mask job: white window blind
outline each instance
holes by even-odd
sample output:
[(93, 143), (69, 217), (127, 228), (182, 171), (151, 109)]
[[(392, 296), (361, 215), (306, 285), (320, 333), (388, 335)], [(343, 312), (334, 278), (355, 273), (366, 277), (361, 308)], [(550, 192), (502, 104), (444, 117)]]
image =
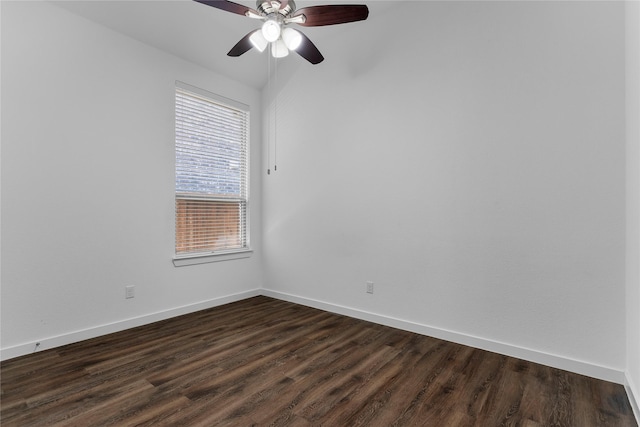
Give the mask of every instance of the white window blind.
[(176, 121), (175, 126), (176, 148), (176, 171), (175, 190), (176, 212), (176, 255), (190, 255), (225, 253), (249, 249), (248, 223), (248, 168), (249, 114), (248, 107), (180, 83), (176, 88)]

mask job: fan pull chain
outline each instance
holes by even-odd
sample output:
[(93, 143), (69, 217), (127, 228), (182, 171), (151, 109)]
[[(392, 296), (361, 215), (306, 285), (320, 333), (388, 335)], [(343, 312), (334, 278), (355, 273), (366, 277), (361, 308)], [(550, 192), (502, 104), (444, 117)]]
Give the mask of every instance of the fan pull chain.
[[(271, 164), (271, 134), (270, 130), (271, 126), (271, 110), (267, 104), (268, 111), (267, 120), (267, 155), (268, 159), (267, 168), (267, 175), (271, 174), (270, 166)], [(268, 78), (267, 93), (268, 93), (267, 100), (271, 94), (271, 64), (272, 50), (273, 48), (271, 44), (269, 44), (269, 54), (267, 59), (268, 65)]]
[[(272, 68), (271, 61), (274, 61), (273, 70), (273, 77), (277, 88), (277, 59), (273, 55), (274, 44), (270, 42), (269, 47), (271, 55), (268, 58), (268, 83), (267, 88), (268, 98), (273, 96), (273, 108), (268, 105), (267, 126), (267, 153), (268, 160), (267, 175), (271, 175), (271, 132), (272, 120), (273, 122), (273, 135), (274, 157), (273, 168), (274, 172), (277, 171), (277, 94), (274, 94), (275, 90), (272, 81)], [(272, 115), (272, 109), (273, 111), (273, 118)]]
[[(277, 134), (277, 103), (278, 95), (276, 92), (274, 95), (274, 171), (277, 171), (277, 141), (278, 143)], [(274, 76), (275, 82), (276, 90), (277, 92), (278, 76), (278, 64), (277, 59), (274, 59), (274, 69), (275, 78)]]

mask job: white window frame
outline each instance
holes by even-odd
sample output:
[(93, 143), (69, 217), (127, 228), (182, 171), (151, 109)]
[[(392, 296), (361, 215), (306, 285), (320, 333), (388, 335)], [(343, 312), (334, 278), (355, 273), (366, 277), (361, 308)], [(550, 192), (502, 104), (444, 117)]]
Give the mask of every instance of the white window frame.
[[(178, 199), (186, 199), (185, 194), (179, 192), (174, 179), (174, 197), (176, 205), (176, 210), (174, 220), (174, 255), (173, 262), (176, 267), (190, 265), (246, 258), (252, 255), (250, 232), (250, 190), (249, 186), (250, 176), (250, 137), (249, 133), (250, 121), (250, 107), (244, 104), (176, 80), (175, 89), (175, 99), (179, 92), (186, 93), (225, 108), (241, 111), (246, 114), (246, 128), (245, 151), (246, 155), (244, 191), (246, 197), (242, 200), (245, 204), (244, 217), (240, 222), (245, 225), (243, 233), (245, 242), (244, 247), (218, 251), (188, 252), (177, 253), (178, 243), (177, 229), (178, 215), (177, 209)], [(174, 132), (174, 146), (177, 150), (178, 145), (177, 132)], [(175, 111), (177, 128), (177, 110), (178, 106), (176, 100)], [(178, 159), (173, 170), (177, 173)], [(216, 197), (211, 197), (211, 200), (216, 200)]]

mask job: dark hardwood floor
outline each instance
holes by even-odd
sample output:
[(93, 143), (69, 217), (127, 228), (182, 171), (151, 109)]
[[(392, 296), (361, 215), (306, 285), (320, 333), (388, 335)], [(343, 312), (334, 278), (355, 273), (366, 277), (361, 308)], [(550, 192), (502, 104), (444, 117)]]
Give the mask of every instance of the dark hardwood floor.
[(623, 386), (525, 361), (264, 297), (258, 297), (4, 362), (0, 365), (1, 383), (1, 423), (2, 427), (52, 425), (80, 426), (133, 425), (204, 426), (228, 425), (357, 426), (636, 426)]

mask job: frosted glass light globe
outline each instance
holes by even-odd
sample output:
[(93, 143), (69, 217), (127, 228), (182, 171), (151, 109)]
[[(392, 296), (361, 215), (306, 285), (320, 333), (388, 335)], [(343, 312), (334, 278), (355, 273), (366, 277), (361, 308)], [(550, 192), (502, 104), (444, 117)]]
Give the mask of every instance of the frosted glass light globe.
[(269, 42), (265, 39), (262, 33), (263, 32), (259, 30), (255, 30), (251, 35), (249, 39), (252, 44), (255, 48), (261, 52), (263, 52), (267, 46)]
[(282, 38), (285, 44), (288, 49), (293, 50), (297, 49), (300, 45), (302, 41), (302, 36), (299, 32), (294, 29), (290, 28), (285, 28), (282, 32)]
[(264, 37), (268, 42), (272, 42), (276, 41), (280, 37), (281, 31), (280, 24), (274, 20), (266, 20), (262, 27), (262, 33)]
[(289, 53), (289, 51), (285, 44), (283, 40), (280, 39), (271, 45), (271, 52), (273, 57), (276, 58), (281, 58), (286, 57)]

